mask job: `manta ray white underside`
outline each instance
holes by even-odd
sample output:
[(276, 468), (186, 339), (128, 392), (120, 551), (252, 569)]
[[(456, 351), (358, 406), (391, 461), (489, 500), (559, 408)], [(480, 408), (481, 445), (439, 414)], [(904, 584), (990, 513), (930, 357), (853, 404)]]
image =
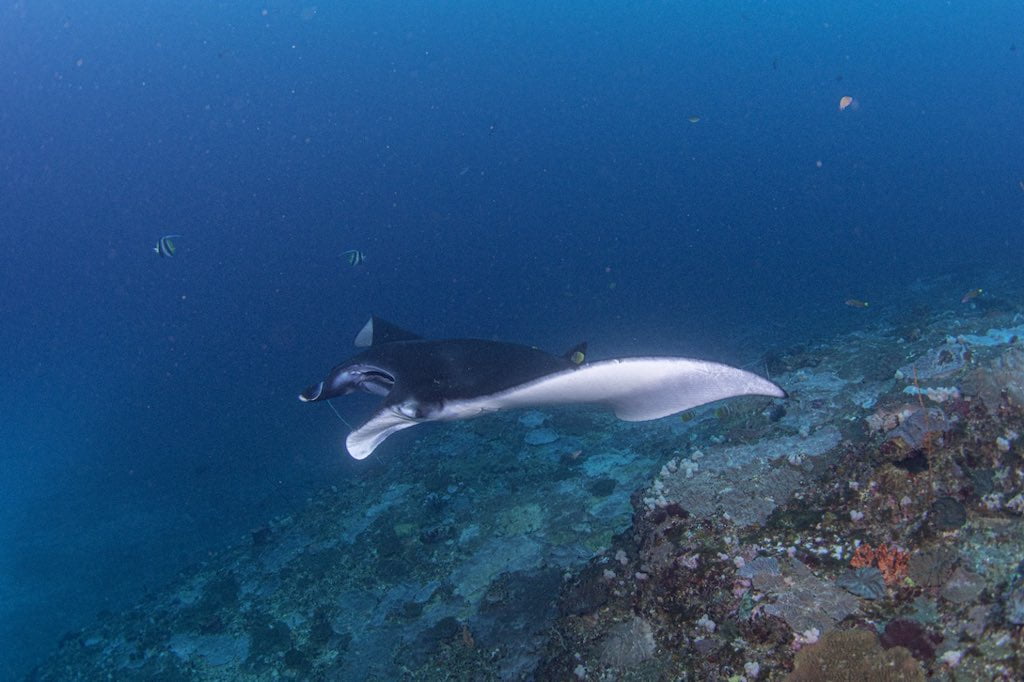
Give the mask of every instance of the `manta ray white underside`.
[(747, 395), (759, 395), (780, 398), (786, 397), (785, 391), (773, 383), (747, 371), (717, 363), (678, 357), (639, 357), (599, 361), (545, 376), (499, 392), (468, 399), (445, 401), (440, 410), (427, 417), (415, 417), (421, 412), (415, 403), (400, 403), (382, 408), (365, 423), (350, 433), (346, 440), (347, 451), (356, 459), (365, 459), (388, 437), (396, 432), (425, 422), (466, 419), (502, 410), (561, 404), (595, 404), (610, 407), (617, 417), (626, 421), (646, 421), (678, 413), (716, 400)]

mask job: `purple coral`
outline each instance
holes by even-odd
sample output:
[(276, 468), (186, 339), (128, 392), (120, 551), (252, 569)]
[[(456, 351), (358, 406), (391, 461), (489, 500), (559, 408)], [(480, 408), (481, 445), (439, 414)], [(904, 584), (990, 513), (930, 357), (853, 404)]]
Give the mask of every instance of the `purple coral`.
[(882, 645), (886, 648), (903, 647), (910, 651), (919, 660), (930, 660), (935, 657), (936, 646), (943, 641), (943, 637), (936, 633), (928, 631), (918, 622), (905, 619), (897, 619), (888, 623), (881, 638)]

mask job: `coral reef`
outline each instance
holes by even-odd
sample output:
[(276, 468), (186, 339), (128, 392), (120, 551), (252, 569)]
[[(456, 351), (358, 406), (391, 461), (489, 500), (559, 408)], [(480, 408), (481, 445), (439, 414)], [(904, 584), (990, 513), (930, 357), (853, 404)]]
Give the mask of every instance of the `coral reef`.
[(835, 580), (838, 586), (857, 596), (872, 600), (882, 599), (886, 597), (886, 585), (884, 577), (881, 571), (874, 567), (867, 566), (848, 571)]
[(874, 548), (867, 544), (858, 546), (850, 561), (850, 566), (855, 568), (874, 567), (880, 572), (886, 584), (891, 586), (899, 583), (907, 574), (909, 559), (909, 555), (900, 549), (882, 544)]
[(912, 362), (899, 368), (896, 373), (896, 378), (908, 381), (923, 381), (950, 376), (963, 368), (971, 358), (971, 353), (967, 346), (958, 342), (947, 342), (920, 355)]
[(995, 414), (1005, 405), (1019, 408), (1024, 406), (1024, 350), (1016, 346), (1007, 349), (996, 358), (988, 368), (976, 368), (964, 380), (965, 391), (978, 396), (990, 414)]
[(819, 682), (826, 680), (837, 682), (854, 682), (866, 680), (881, 682), (912, 682), (925, 680), (924, 673), (909, 651), (902, 647), (883, 649), (875, 635), (871, 632), (860, 630), (849, 630), (827, 634), (818, 642), (802, 649), (795, 657), (793, 673), (787, 678), (787, 682)]
[(599, 649), (598, 658), (603, 665), (618, 669), (630, 669), (652, 658), (656, 650), (656, 644), (651, 626), (645, 619), (635, 617), (627, 621), (611, 627), (608, 632), (598, 644)]
[(32, 676), (37, 680), (332, 680), (336, 679), (781, 680), (1011, 680), (1024, 678), (1024, 354), (1016, 331), (1024, 326), (1011, 309), (971, 315), (914, 311), (827, 342), (774, 351), (765, 364), (792, 396), (787, 402), (747, 399), (695, 409), (684, 417), (633, 425), (587, 409), (491, 416), (427, 432), (408, 449), (339, 487), (325, 488), (294, 516), (275, 520), (127, 611), (70, 634)]

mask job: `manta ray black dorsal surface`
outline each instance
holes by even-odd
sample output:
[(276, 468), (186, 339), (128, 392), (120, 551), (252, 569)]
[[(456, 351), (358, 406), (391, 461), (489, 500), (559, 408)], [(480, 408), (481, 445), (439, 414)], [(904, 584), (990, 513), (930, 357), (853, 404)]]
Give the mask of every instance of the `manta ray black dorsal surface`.
[(375, 414), (348, 435), (345, 446), (353, 457), (363, 460), (392, 433), (424, 422), (464, 419), (499, 410), (558, 404), (587, 403), (606, 405), (622, 420), (643, 421), (677, 413), (711, 401), (744, 395), (787, 396), (779, 386), (750, 372), (717, 363), (678, 357), (635, 357), (576, 364), (583, 356), (579, 346), (562, 358), (525, 345), (476, 339), (426, 340), (374, 316), (357, 336), (356, 344), (367, 349), (333, 369), (324, 380), (307, 388), (299, 397), (306, 402), (326, 400), (360, 390), (385, 397)]

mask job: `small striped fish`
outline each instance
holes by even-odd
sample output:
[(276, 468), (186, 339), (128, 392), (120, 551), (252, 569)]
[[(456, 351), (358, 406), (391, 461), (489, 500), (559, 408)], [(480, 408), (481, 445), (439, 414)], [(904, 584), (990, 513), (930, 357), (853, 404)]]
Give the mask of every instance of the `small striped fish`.
[(182, 236), (177, 234), (170, 235), (166, 235), (160, 238), (153, 250), (162, 257), (170, 258), (174, 257), (176, 251), (176, 247), (173, 241), (174, 238), (179, 238)]
[(347, 250), (342, 254), (351, 266), (357, 266), (362, 264), (366, 261), (366, 256), (362, 251), (353, 249), (354, 250)]

